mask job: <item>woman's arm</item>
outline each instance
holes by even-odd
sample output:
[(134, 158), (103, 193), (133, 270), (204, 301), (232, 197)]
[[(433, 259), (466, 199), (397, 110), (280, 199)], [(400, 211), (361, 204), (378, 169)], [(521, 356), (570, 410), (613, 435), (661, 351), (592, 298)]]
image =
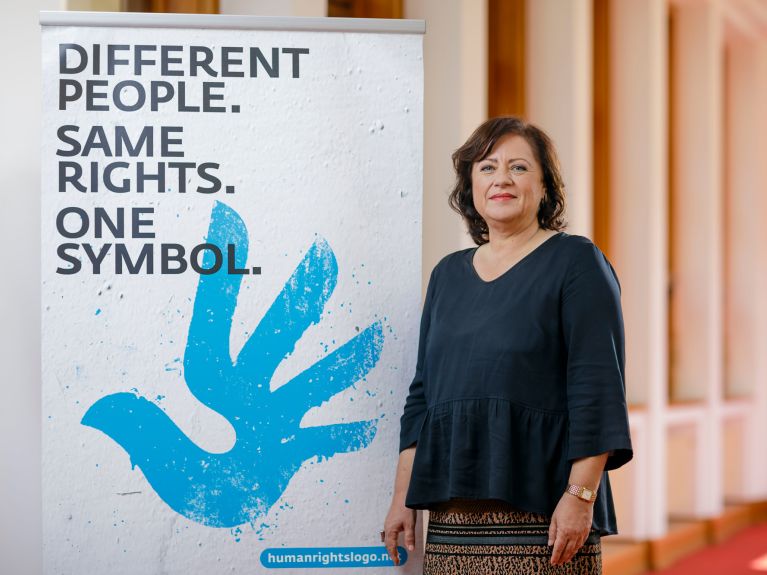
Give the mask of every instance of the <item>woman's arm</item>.
[[(558, 565), (568, 562), (577, 552), (589, 536), (593, 518), (593, 502), (589, 502), (569, 493), (564, 492), (555, 510), (550, 524), (548, 545), (553, 547), (551, 565)], [(586, 487), (594, 491), (598, 489), (603, 471), (608, 458), (608, 452), (599, 455), (581, 458), (573, 462), (568, 483)]]
[(625, 391), (625, 337), (618, 278), (608, 260), (594, 244), (585, 241), (575, 245), (563, 287), (561, 303), (562, 333), (567, 354), (566, 378), (568, 413), (568, 438), (565, 457), (571, 462), (612, 451), (605, 463), (605, 470), (612, 470), (626, 463), (633, 457)]
[(594, 491), (598, 489), (608, 456), (608, 452), (595, 456), (582, 458), (573, 462), (568, 483), (586, 487)]
[[(594, 490), (598, 488), (603, 471), (619, 467), (633, 458), (625, 393), (625, 347), (620, 284), (614, 269), (602, 252), (589, 240), (583, 238), (575, 245), (564, 281), (561, 303), (562, 331), (567, 352), (567, 369), (566, 378), (569, 434), (564, 456), (571, 462), (570, 483)], [(551, 563), (557, 565), (569, 561), (587, 539), (593, 522), (593, 503), (566, 492), (560, 498), (553, 515), (549, 531), (549, 545), (553, 545)]]
[(429, 280), (421, 317), (416, 369), (414, 377), (409, 387), (409, 391), (400, 421), (399, 457), (395, 477), (395, 483), (391, 506), (385, 520), (384, 531), (384, 540), (386, 548), (395, 565), (399, 565), (400, 559), (396, 548), (399, 532), (405, 531), (405, 545), (410, 552), (415, 548), (415, 538), (416, 511), (405, 506), (405, 501), (411, 478), (417, 442), (427, 411), (424, 384), (424, 375), (426, 342), (431, 316), (431, 303), (434, 296), (438, 264), (432, 271)]
[(413, 551), (415, 546), (416, 511), (405, 506), (405, 500), (408, 489), (412, 471), (413, 462), (417, 446), (413, 445), (400, 452), (396, 471), (393, 496), (391, 505), (385, 521), (384, 529), (385, 533), (385, 545), (388, 553), (395, 565), (399, 565), (400, 559), (396, 548), (399, 533), (404, 530), (404, 541), (408, 551)]

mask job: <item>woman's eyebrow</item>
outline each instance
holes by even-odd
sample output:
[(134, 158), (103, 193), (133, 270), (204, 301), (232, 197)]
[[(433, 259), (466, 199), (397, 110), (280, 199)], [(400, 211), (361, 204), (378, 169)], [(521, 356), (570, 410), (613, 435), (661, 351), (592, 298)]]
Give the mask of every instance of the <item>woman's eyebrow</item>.
[[(512, 158), (508, 160), (508, 162), (512, 162), (520, 160), (530, 163), (529, 159), (519, 157), (521, 158)], [(492, 157), (488, 157), (481, 160), (479, 161), (488, 161), (492, 162), (497, 163), (497, 159), (496, 159)]]

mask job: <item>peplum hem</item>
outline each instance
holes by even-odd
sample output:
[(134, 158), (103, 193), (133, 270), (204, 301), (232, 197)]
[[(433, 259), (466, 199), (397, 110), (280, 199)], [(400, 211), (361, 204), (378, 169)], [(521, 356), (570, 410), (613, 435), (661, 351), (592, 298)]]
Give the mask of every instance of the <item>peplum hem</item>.
[[(537, 409), (502, 398), (487, 397), (444, 401), (427, 408), (420, 430), (405, 505), (413, 509), (429, 509), (454, 498), (503, 500), (518, 510), (551, 515), (566, 488), (571, 465), (567, 459), (566, 448), (568, 437), (568, 413)], [(606, 502), (610, 492), (608, 475), (604, 472), (594, 507), (594, 527), (603, 535), (616, 534), (615, 518)]]

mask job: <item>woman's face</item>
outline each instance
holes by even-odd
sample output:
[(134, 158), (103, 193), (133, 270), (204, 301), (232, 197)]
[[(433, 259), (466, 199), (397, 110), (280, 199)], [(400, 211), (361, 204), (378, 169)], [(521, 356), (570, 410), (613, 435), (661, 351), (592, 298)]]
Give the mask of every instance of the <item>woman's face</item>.
[(515, 134), (509, 134), (500, 138), (485, 158), (472, 165), (472, 192), (475, 208), (490, 227), (509, 227), (509, 223), (516, 229), (524, 229), (536, 221), (540, 203), (544, 196), (542, 181), (542, 171), (536, 160), (531, 147), (523, 137)]

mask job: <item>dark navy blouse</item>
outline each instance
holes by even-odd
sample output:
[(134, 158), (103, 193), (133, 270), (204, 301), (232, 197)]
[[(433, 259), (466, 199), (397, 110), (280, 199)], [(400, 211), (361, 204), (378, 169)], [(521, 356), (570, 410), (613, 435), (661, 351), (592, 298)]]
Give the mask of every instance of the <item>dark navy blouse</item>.
[(560, 232), (545, 241), (498, 278), (488, 282), (480, 278), (471, 262), (477, 248), (455, 252), (442, 259), (431, 273), (422, 316), (417, 365), (401, 419), (400, 451), (417, 443), (417, 447), (405, 506), (422, 510), (452, 498), (502, 499), (520, 510), (552, 514), (567, 485), (573, 460), (612, 451), (602, 476), (593, 515), (593, 527), (603, 535), (618, 533), (607, 470), (618, 468), (632, 459), (624, 379), (624, 332), (618, 276), (604, 254), (586, 237)]

